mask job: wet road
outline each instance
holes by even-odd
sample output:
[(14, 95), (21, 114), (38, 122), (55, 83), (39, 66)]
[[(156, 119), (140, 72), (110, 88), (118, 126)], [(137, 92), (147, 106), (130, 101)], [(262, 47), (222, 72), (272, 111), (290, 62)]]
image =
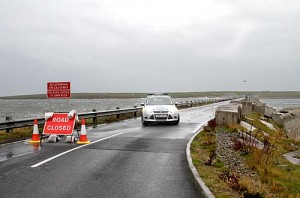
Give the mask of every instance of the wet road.
[(194, 184), (187, 165), (185, 151), (187, 143), (201, 124), (212, 118), (216, 107), (222, 103), (182, 110), (181, 111), (181, 123), (177, 126), (162, 126), (162, 125), (142, 127), (140, 119), (135, 119), (101, 126), (88, 130), (88, 137), (93, 142), (89, 145), (79, 146), (62, 142), (56, 143), (44, 143), (42, 148), (35, 148), (23, 142), (0, 147), (2, 159), (0, 163), (0, 197), (125, 197), (201, 197)]

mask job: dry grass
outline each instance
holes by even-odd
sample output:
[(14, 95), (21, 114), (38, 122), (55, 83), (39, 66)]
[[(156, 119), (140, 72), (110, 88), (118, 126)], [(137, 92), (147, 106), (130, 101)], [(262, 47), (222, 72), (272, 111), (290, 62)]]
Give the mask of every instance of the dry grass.
[(300, 167), (292, 164), (282, 157), (282, 154), (287, 151), (281, 150), (280, 141), (278, 141), (274, 146), (271, 151), (267, 153), (263, 150), (256, 149), (252, 154), (246, 157), (246, 160), (249, 166), (254, 170), (260, 175), (260, 179), (263, 187), (262, 190), (266, 197), (300, 197), (300, 177), (299, 179), (300, 171)]
[(257, 128), (258, 131), (262, 130), (263, 131), (269, 134), (270, 135), (272, 135), (277, 132), (276, 131), (272, 129), (271, 129), (260, 121), (260, 118), (263, 117), (262, 114), (254, 112), (253, 112), (250, 114), (246, 116), (251, 119), (246, 119), (246, 121), (256, 128)]
[(264, 138), (265, 146), (263, 150), (255, 149), (251, 155), (245, 156), (248, 165), (260, 175), (260, 179), (262, 183), (262, 188), (261, 190), (266, 197), (300, 197), (300, 166), (294, 165), (287, 161), (283, 156), (283, 154), (300, 149), (300, 143), (294, 140), (288, 139), (282, 129), (280, 129), (276, 126), (277, 130), (271, 133), (269, 138)]
[[(218, 174), (222, 173), (226, 173), (226, 169), (220, 158), (216, 157), (215, 161), (211, 166), (205, 165), (205, 164), (210, 157), (211, 151), (215, 149), (216, 143), (215, 134), (214, 130), (207, 128), (196, 136), (191, 147), (193, 162), (198, 171), (200, 176), (204, 181), (216, 197), (248, 197), (264, 197), (269, 198), (273, 197), (286, 198), (300, 198), (300, 166), (292, 164), (283, 157), (283, 154), (293, 151), (300, 150), (300, 142), (293, 140), (287, 138), (283, 130), (275, 126), (278, 130), (271, 132), (269, 138), (260, 136), (265, 144), (264, 150), (254, 149), (252, 153), (242, 156), (252, 171), (258, 172), (260, 183), (259, 187), (252, 178), (239, 178), (238, 185), (239, 183), (238, 190), (234, 190), (225, 182), (218, 177)], [(223, 129), (230, 133), (241, 130), (239, 125), (230, 125)], [(259, 115), (253, 119), (260, 119)]]
[(0, 134), (0, 144), (12, 142), (26, 139), (30, 137), (31, 137), (33, 129), (32, 127), (26, 127), (22, 128), (14, 129), (14, 131), (9, 133), (4, 132), (6, 131), (1, 131)]
[(219, 157), (216, 158), (211, 166), (205, 164), (210, 157), (211, 151), (215, 150), (216, 142), (215, 134), (212, 132), (203, 131), (197, 135), (194, 140), (191, 146), (191, 153), (194, 164), (200, 176), (204, 181), (208, 187), (217, 198), (224, 198), (239, 197), (239, 193), (236, 192), (232, 189), (223, 181), (219, 178), (218, 174), (222, 173), (226, 171), (226, 169), (223, 163)]

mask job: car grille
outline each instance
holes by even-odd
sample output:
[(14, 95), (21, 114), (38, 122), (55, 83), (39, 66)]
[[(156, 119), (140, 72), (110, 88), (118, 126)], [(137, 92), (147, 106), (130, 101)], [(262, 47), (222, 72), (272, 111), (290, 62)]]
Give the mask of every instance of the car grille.
[(152, 112), (157, 113), (167, 113), (169, 112), (164, 110), (160, 111), (156, 111), (158, 110)]
[(166, 114), (156, 114), (155, 116), (156, 120), (166, 120), (168, 117), (168, 115)]

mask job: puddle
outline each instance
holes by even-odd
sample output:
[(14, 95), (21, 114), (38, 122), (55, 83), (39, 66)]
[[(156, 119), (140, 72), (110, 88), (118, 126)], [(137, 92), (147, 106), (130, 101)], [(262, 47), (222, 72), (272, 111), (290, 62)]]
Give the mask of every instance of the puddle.
[(296, 165), (300, 165), (300, 159), (299, 159), (295, 156), (299, 156), (300, 155), (300, 151), (297, 151), (289, 153), (283, 155), (287, 160)]
[(3, 161), (17, 157), (25, 155), (36, 152), (38, 152), (41, 148), (42, 147), (38, 144), (30, 144), (26, 141), (22, 141), (24, 142), (14, 143), (15, 144), (0, 145), (0, 162)]

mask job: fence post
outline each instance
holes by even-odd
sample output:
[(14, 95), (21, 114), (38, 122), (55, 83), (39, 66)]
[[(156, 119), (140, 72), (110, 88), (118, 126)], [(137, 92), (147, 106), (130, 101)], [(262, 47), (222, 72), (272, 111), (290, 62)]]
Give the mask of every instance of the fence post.
[[(6, 116), (6, 120), (7, 122), (12, 121), (12, 116)], [(12, 129), (6, 129), (6, 133), (9, 133), (13, 131)], [(11, 124), (7, 125), (10, 126), (11, 126)]]
[[(137, 117), (137, 112), (135, 110), (134, 115), (134, 117)], [(137, 108), (137, 106), (134, 106), (134, 108)]]
[[(96, 114), (94, 118), (93, 116), (93, 124), (96, 125), (97, 125), (97, 117)], [(94, 109), (91, 111), (95, 112), (98, 110)]]
[[(118, 119), (120, 119), (120, 114), (117, 114), (116, 117)], [(116, 110), (119, 110), (121, 108), (117, 107), (116, 106)]]

